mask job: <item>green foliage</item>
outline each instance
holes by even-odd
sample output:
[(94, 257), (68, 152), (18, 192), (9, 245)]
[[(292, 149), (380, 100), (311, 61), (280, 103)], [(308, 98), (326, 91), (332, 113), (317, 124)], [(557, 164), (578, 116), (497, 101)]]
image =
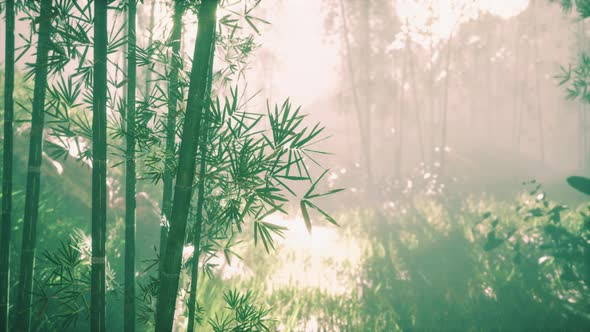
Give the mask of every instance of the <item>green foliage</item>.
[[(37, 289), (36, 297), (37, 301), (35, 305), (37, 309), (36, 315), (42, 320), (38, 327), (46, 330), (56, 330), (80, 328), (80, 326), (87, 326), (83, 320), (89, 319), (90, 311), (89, 303), (90, 297), (90, 261), (91, 257), (90, 238), (80, 231), (76, 231), (68, 242), (62, 242), (55, 250), (46, 250), (43, 254), (40, 263), (39, 277), (36, 281)], [(115, 280), (114, 271), (107, 265), (107, 288), (113, 290), (118, 287)]]
[(209, 324), (214, 332), (254, 332), (271, 331), (270, 326), (271, 321), (267, 317), (271, 310), (262, 306), (256, 306), (253, 302), (254, 299), (251, 290), (244, 293), (240, 293), (236, 290), (230, 290), (224, 294), (224, 300), (227, 305), (226, 309), (231, 312), (228, 314), (215, 314), (214, 318), (209, 320)]
[(590, 17), (590, 1), (586, 0), (550, 0), (550, 2), (557, 3), (562, 7), (563, 11), (569, 13), (574, 7), (575, 2), (575, 7), (577, 12), (581, 19), (584, 19)]
[[(244, 277), (232, 281), (239, 285), (268, 292), (268, 302), (274, 309), (274, 317), (284, 324), (286, 330), (302, 330), (309, 327), (314, 330), (371, 331), (457, 330), (481, 331), (546, 329), (586, 330), (590, 325), (586, 309), (589, 304), (588, 284), (590, 272), (588, 243), (590, 232), (587, 206), (573, 209), (548, 199), (538, 183), (528, 183), (532, 188), (512, 202), (473, 197), (458, 199), (459, 204), (451, 204), (442, 197), (415, 196), (385, 211), (350, 210), (340, 217), (343, 227), (340, 231), (349, 235), (343, 246), (353, 248), (360, 243), (360, 263), (340, 266), (329, 260), (324, 260), (322, 271), (332, 271), (347, 280), (342, 293), (293, 283), (273, 285), (273, 275), (285, 273), (282, 269), (294, 258), (305, 254), (298, 252), (291, 254), (288, 247), (279, 246), (277, 261), (267, 263), (260, 257), (244, 257), (244, 261), (254, 271), (262, 270), (250, 279)], [(305, 263), (296, 267), (298, 272), (311, 268)]]
[(589, 179), (585, 177), (576, 176), (572, 176), (567, 178), (567, 181), (570, 186), (579, 191), (587, 195), (590, 195), (590, 179)]

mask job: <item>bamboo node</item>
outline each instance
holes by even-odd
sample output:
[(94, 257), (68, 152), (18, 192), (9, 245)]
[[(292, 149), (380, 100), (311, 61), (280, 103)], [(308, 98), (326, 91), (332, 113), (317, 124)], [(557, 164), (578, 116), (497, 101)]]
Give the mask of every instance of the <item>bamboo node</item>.
[(102, 256), (104, 257), (92, 257), (91, 259), (91, 263), (94, 264), (103, 264), (103, 266), (106, 262), (106, 257)]
[(41, 167), (39, 166), (29, 166), (28, 168), (28, 172), (31, 173), (40, 173), (41, 169)]
[(179, 277), (179, 273), (169, 273), (161, 271), (160, 273), (163, 277), (168, 278), (177, 278)]
[(190, 190), (194, 187), (193, 185), (189, 186), (175, 185), (175, 189), (176, 188), (184, 190)]

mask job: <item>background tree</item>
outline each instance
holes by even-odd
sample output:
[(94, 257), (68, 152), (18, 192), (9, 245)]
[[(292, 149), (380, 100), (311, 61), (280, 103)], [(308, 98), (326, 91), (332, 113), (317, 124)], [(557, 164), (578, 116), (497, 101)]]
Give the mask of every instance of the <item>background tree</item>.
[(178, 288), (180, 268), (187, 221), (192, 193), (194, 175), (196, 167), (196, 155), (201, 129), (201, 120), (206, 100), (207, 84), (209, 77), (211, 58), (214, 52), (217, 0), (204, 0), (201, 5), (199, 12), (198, 32), (193, 59), (196, 61), (191, 70), (189, 91), (181, 143), (179, 153), (180, 157), (178, 167), (172, 211), (170, 222), (170, 229), (166, 245), (164, 261), (162, 268), (156, 315), (156, 331), (171, 331), (172, 329), (176, 298)]
[(171, 49), (172, 53), (170, 65), (170, 71), (168, 85), (168, 107), (166, 119), (165, 159), (164, 163), (162, 205), (162, 214), (160, 244), (160, 256), (164, 258), (164, 251), (168, 234), (169, 222), (171, 215), (174, 174), (174, 159), (176, 155), (176, 143), (175, 143), (177, 124), (176, 125), (178, 103), (181, 96), (179, 86), (179, 73), (182, 69), (182, 57), (180, 52), (181, 48), (183, 17), (187, 5), (181, 1), (174, 1), (174, 10), (172, 32), (170, 38)]
[(126, 119), (127, 133), (126, 140), (127, 144), (126, 159), (126, 167), (125, 228), (126, 232), (125, 237), (125, 304), (124, 308), (125, 314), (125, 331), (131, 332), (135, 331), (135, 324), (136, 320), (135, 309), (135, 280), (136, 276), (135, 261), (135, 252), (136, 222), (135, 218), (136, 200), (136, 165), (135, 161), (136, 155), (135, 151), (136, 149), (135, 137), (136, 87), (137, 80), (136, 69), (136, 17), (137, 5), (136, 0), (129, 0), (128, 5), (128, 32), (127, 36), (128, 40), (127, 81), (128, 79), (127, 96), (127, 106)]
[(91, 328), (93, 332), (106, 331), (106, 319), (105, 315), (106, 307), (106, 256), (107, 196), (107, 180), (106, 176), (107, 166), (107, 134), (106, 123), (107, 117), (106, 113), (107, 93), (107, 47), (108, 41), (107, 18), (107, 1), (94, 1), (94, 63), (93, 76), (94, 80), (92, 97), (93, 105), (92, 130), (92, 250), (91, 295)]
[(19, 281), (16, 306), (16, 311), (20, 318), (15, 325), (16, 331), (29, 331), (31, 327), (31, 312), (37, 236), (37, 226), (39, 206), (41, 167), (43, 148), (43, 136), (45, 105), (45, 99), (47, 84), (48, 62), (52, 24), (53, 11), (51, 0), (44, 0), (40, 2), (38, 35), (36, 62), (34, 70), (35, 83), (32, 110), (30, 143), (29, 144), (29, 158), (27, 172), (26, 196), (23, 223), (24, 227), (23, 232)]
[(2, 207), (0, 237), (0, 332), (7, 332), (9, 328), (8, 316), (9, 312), (10, 284), (10, 246), (12, 227), (13, 164), (13, 149), (14, 87), (15, 54), (14, 45), (15, 19), (15, 4), (14, 0), (8, 0), (5, 4), (5, 20), (6, 24), (4, 86), (4, 130), (2, 184)]

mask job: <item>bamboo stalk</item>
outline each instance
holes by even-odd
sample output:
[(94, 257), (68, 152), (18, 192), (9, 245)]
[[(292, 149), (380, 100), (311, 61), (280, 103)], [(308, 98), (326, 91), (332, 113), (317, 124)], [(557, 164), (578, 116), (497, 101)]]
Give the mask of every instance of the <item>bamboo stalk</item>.
[(410, 52), (409, 61), (410, 65), (409, 65), (413, 96), (416, 120), (418, 141), (420, 148), (420, 162), (426, 162), (426, 158), (424, 148), (423, 128), (422, 119), (421, 113), (423, 108), (421, 103), (419, 100), (415, 69), (415, 63), (412, 54), (411, 47), (409, 44), (409, 54)]
[(198, 29), (193, 59), (194, 61), (191, 71), (186, 113), (180, 149), (180, 155), (170, 221), (170, 228), (162, 265), (160, 286), (156, 311), (156, 324), (155, 328), (156, 332), (172, 331), (179, 281), (186, 227), (192, 193), (194, 176), (196, 168), (196, 156), (201, 130), (201, 121), (206, 106), (208, 79), (214, 50), (216, 15), (218, 0), (203, 0), (198, 16)]
[(107, 77), (107, 1), (95, 0), (94, 5), (94, 60), (93, 115), (92, 123), (93, 141), (92, 180), (92, 253), (91, 276), (91, 328), (92, 332), (106, 331), (106, 319), (105, 315), (106, 309), (106, 256), (107, 188), (106, 179), (107, 145), (106, 137), (107, 133), (106, 123)]
[(405, 82), (407, 73), (408, 61), (408, 54), (409, 40), (407, 35), (406, 44), (404, 50), (404, 54), (401, 77), (400, 84), (400, 95), (398, 108), (396, 113), (397, 117), (395, 126), (398, 128), (395, 132), (395, 138), (396, 138), (394, 155), (395, 157), (394, 174), (394, 178), (399, 180), (401, 176), (403, 144), (404, 124), (403, 118), (406, 110), (405, 91)]
[(538, 46), (537, 19), (537, 2), (533, 0), (533, 43), (535, 79), (535, 107), (538, 118), (538, 128), (539, 146), (541, 162), (543, 165), (545, 162), (545, 148), (543, 109), (541, 108), (540, 83), (538, 71), (539, 71)]
[(359, 98), (357, 84), (354, 73), (354, 68), (352, 58), (352, 50), (348, 36), (349, 32), (345, 9), (343, 0), (340, 0), (340, 10), (342, 18), (344, 38), (346, 47), (347, 66), (350, 78), (353, 95), (353, 102), (357, 119), (361, 141), (361, 151), (367, 165), (368, 187), (372, 184), (371, 159), (370, 151), (367, 147), (369, 144), (369, 138), (366, 129), (367, 127), (366, 120), (363, 116), (361, 109), (360, 96)]
[(440, 167), (441, 171), (441, 175), (444, 175), (446, 159), (447, 129), (448, 131), (448, 103), (450, 75), (450, 67), (452, 50), (453, 34), (451, 34), (447, 43), (446, 70), (443, 98), (442, 130), (441, 149), (440, 147), (441, 158)]
[(126, 155), (125, 218), (125, 269), (124, 322), (124, 330), (127, 332), (135, 332), (135, 270), (136, 214), (136, 174), (135, 151), (136, 146), (135, 135), (136, 91), (137, 80), (136, 29), (136, 17), (137, 5), (136, 0), (129, 0), (128, 7), (128, 43), (127, 76), (128, 80), (127, 95), (127, 112), (126, 125), (127, 129), (126, 144)]
[[(164, 257), (168, 232), (169, 222), (171, 214), (173, 185), (174, 175), (171, 166), (175, 157), (175, 146), (177, 106), (180, 95), (178, 87), (178, 79), (181, 63), (181, 56), (180, 52), (182, 33), (182, 19), (185, 10), (184, 5), (181, 1), (175, 1), (174, 6), (173, 27), (171, 36), (172, 56), (168, 89), (168, 108), (166, 128), (165, 162), (163, 178), (162, 219), (160, 230), (160, 258)], [(162, 262), (160, 262), (160, 270), (162, 266)]]
[(29, 156), (27, 172), (27, 179), (21, 255), (19, 282), (16, 311), (18, 318), (15, 325), (15, 331), (31, 331), (31, 312), (35, 259), (40, 187), (44, 117), (45, 98), (47, 85), (48, 57), (51, 34), (51, 22), (52, 0), (43, 0), (40, 7), (39, 32), (35, 70), (35, 77), (29, 149)]
[(14, 37), (15, 21), (14, 0), (7, 0), (6, 5), (5, 18), (6, 22), (5, 55), (4, 116), (4, 134), (3, 153), (2, 206), (2, 214), (1, 218), (2, 226), (0, 230), (0, 332), (4, 332), (8, 331), (8, 322), (10, 287), (10, 248), (12, 216), (12, 192), (13, 170), (13, 140), (14, 96), (14, 63), (15, 57), (14, 48), (15, 41)]
[[(197, 205), (196, 218), (193, 237), (193, 261), (191, 269), (191, 284), (190, 295), (188, 304), (189, 314), (187, 332), (194, 332), (194, 327), (196, 312), (196, 303), (198, 279), (198, 269), (200, 254), (200, 242), (202, 233), (203, 221), (203, 211), (205, 199), (206, 162), (208, 150), (207, 151), (208, 130), (209, 124), (204, 116), (202, 122), (203, 133), (201, 136), (201, 140), (199, 148), (200, 158)], [(207, 91), (208, 107), (210, 106), (211, 89), (213, 77), (213, 57), (210, 57), (211, 62), (209, 66), (209, 75)]]
[[(154, 23), (155, 17), (155, 0), (150, 0), (150, 15), (149, 19), (148, 28), (149, 34), (147, 47), (149, 52), (148, 55), (151, 60), (152, 52), (150, 47), (153, 43), (153, 33), (155, 22)], [(151, 78), (152, 70), (150, 66), (146, 66), (145, 73), (145, 89), (144, 91), (145, 99), (149, 101), (149, 97), (151, 92)]]

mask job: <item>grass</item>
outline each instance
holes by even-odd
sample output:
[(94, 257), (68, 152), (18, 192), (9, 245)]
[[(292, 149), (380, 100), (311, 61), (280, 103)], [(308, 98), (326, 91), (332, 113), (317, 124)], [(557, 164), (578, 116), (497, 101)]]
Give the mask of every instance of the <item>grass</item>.
[[(244, 245), (242, 266), (223, 282), (223, 286), (254, 290), (260, 300), (273, 308), (271, 315), (280, 322), (279, 328), (284, 331), (463, 331), (590, 330), (588, 277), (588, 229), (584, 216), (587, 206), (571, 209), (546, 199), (538, 188), (509, 202), (482, 197), (467, 197), (450, 202), (441, 197), (415, 197), (381, 211), (358, 209), (344, 212), (339, 219), (341, 229), (329, 226), (313, 228), (311, 237), (306, 234), (301, 218), (279, 221), (283, 225), (291, 225), (291, 230), (280, 244), (275, 255), (268, 256), (259, 248), (253, 251), (248, 243)], [(209, 304), (212, 298), (200, 298)], [(555, 222), (555, 210), (560, 220)]]

